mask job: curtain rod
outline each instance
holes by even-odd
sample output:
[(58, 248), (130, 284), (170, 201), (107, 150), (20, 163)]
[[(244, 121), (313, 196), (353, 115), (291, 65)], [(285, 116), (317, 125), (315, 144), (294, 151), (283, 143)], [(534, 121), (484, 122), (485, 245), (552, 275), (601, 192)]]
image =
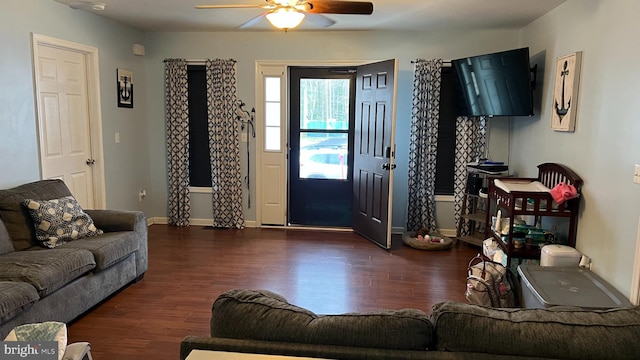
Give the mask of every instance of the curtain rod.
[[(203, 63), (207, 61), (208, 60), (219, 60), (217, 59), (183, 59), (187, 62), (201, 62)], [(237, 62), (237, 60), (233, 59), (221, 59), (224, 60), (230, 60), (234, 62)], [(162, 61), (165, 62), (167, 62), (168, 61), (173, 59), (166, 59)]]
[[(420, 59), (416, 59), (418, 60), (412, 60), (411, 63), (413, 64), (427, 61), (429, 60)], [(445, 64), (451, 64), (451, 61), (447, 60), (443, 60), (442, 63)]]

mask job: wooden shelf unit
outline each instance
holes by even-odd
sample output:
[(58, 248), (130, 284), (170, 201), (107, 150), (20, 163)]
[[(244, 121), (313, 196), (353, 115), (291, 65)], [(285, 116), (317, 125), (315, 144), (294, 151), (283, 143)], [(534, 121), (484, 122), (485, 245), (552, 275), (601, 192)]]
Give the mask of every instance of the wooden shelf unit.
[[(497, 174), (475, 169), (469, 168), (466, 188), (463, 196), (462, 211), (457, 225), (456, 234), (456, 239), (476, 246), (482, 247), (483, 242), (486, 237), (486, 221), (487, 215), (488, 197), (479, 195), (479, 189), (487, 186), (487, 177), (492, 174)], [(472, 178), (476, 178), (476, 183), (479, 179), (478, 189), (471, 190)]]
[[(485, 221), (486, 237), (494, 237), (508, 257), (508, 263), (513, 258), (536, 259), (540, 257), (540, 250), (539, 246), (515, 248), (513, 239), (514, 219), (519, 216), (534, 216), (537, 221), (541, 217), (556, 217), (568, 219), (569, 223), (567, 246), (575, 247), (576, 240), (577, 224), (580, 202), (580, 196), (557, 205), (549, 192), (506, 191), (495, 185), (495, 179), (503, 179), (499, 177), (489, 177), (488, 199), (489, 198)], [(580, 195), (583, 180), (570, 169), (562, 165), (554, 163), (538, 164), (539, 173), (537, 178), (504, 178), (505, 181), (539, 181), (545, 186), (551, 189), (561, 182), (573, 185)], [(502, 222), (509, 221), (509, 231), (504, 242), (499, 234), (491, 229), (491, 216), (497, 213), (497, 210), (502, 210)]]
[[(460, 217), (457, 229), (456, 238), (461, 241), (478, 246), (482, 246), (486, 231), (485, 229), (487, 213), (487, 199), (475, 194), (465, 193), (463, 200), (462, 213)], [(467, 227), (465, 232), (464, 229), (465, 225)], [(462, 235), (466, 232), (469, 235)]]

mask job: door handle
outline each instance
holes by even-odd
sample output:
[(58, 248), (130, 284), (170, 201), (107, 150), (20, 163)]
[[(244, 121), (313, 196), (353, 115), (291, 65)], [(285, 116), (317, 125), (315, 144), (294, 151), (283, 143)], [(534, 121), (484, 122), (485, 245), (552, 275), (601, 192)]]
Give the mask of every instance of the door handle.
[(87, 159), (86, 162), (87, 165), (94, 165), (95, 163), (95, 159)]
[(385, 163), (381, 165), (381, 168), (385, 170), (392, 170), (396, 168), (396, 164)]

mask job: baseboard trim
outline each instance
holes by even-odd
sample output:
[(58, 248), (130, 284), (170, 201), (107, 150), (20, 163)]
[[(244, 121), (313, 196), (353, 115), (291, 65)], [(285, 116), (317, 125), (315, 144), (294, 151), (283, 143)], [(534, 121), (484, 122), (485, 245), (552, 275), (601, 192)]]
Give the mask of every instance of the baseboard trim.
[[(281, 226), (275, 226), (263, 225), (262, 228), (271, 228), (294, 229), (298, 228), (308, 230), (315, 230), (352, 231), (351, 229), (343, 228), (333, 228), (311, 227)], [(190, 218), (190, 225), (199, 226), (213, 226), (213, 219), (194, 218)], [(149, 226), (155, 224), (161, 224), (165, 225), (168, 224), (168, 218), (164, 217), (154, 217), (146, 219)], [(438, 229), (438, 231), (441, 235), (449, 237), (455, 237), (456, 233), (456, 229)], [(404, 234), (406, 230), (402, 227), (392, 227), (391, 233), (395, 235), (400, 235)], [(245, 227), (250, 228), (256, 228), (258, 226), (256, 221), (250, 220), (252, 221), (245, 221)]]
[[(189, 219), (190, 225), (199, 226), (213, 226), (213, 219), (192, 218)], [(149, 225), (156, 224), (162, 224), (164, 225), (168, 224), (168, 218), (164, 217), (154, 217), (147, 220)], [(245, 227), (251, 228), (256, 227), (256, 221), (245, 221)]]

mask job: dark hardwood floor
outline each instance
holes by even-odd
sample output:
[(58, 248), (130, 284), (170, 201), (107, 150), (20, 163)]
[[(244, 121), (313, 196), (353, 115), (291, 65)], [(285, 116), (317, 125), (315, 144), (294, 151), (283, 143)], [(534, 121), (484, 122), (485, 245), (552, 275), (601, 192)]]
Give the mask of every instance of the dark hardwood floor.
[(480, 249), (460, 242), (451, 249), (443, 251), (421, 251), (403, 245), (400, 237), (394, 238), (392, 250), (387, 251), (351, 232), (317, 231), (298, 229), (246, 229), (242, 230), (212, 229), (199, 226), (180, 228), (163, 225), (152, 225), (149, 229), (149, 268), (143, 280), (124, 289), (71, 324), (69, 328), (69, 341), (89, 341), (92, 345), (92, 353), (95, 360), (162, 359), (179, 359), (179, 341), (186, 335), (208, 336), (211, 305), (220, 293), (233, 288), (267, 289), (281, 294), (291, 302), (320, 314), (369, 311), (386, 308), (417, 308), (429, 313), (432, 305), (445, 300), (464, 301), (466, 270), (469, 261)]

